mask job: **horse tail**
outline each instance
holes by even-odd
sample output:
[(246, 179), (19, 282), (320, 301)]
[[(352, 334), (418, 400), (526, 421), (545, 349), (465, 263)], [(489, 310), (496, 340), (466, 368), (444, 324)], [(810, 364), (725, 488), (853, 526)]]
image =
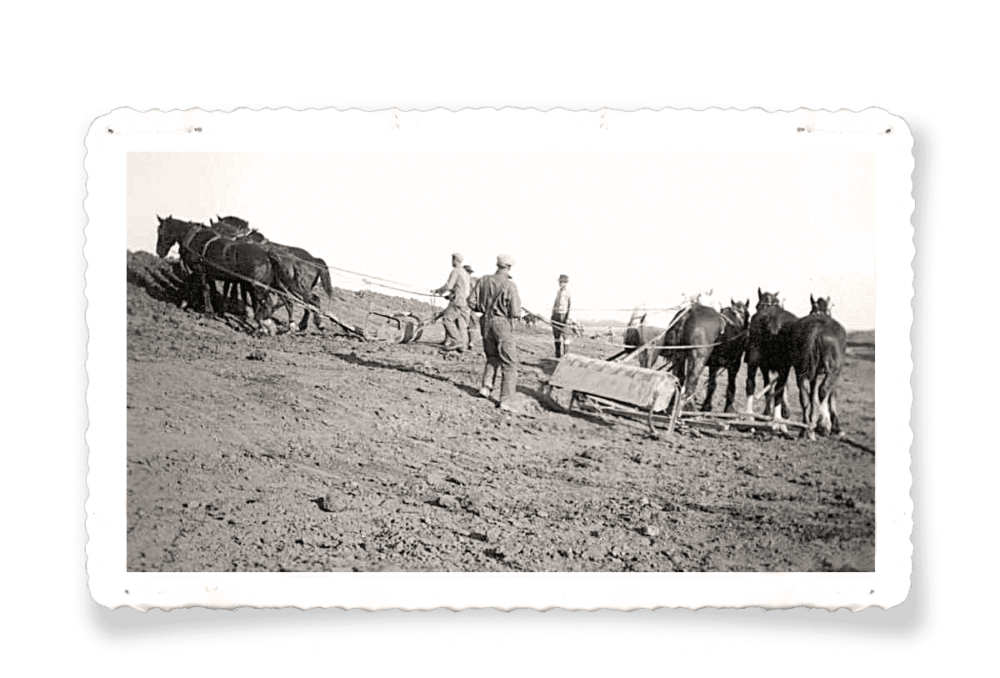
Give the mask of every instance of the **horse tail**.
[(322, 259), (317, 259), (316, 262), (319, 269), (319, 272), (322, 288), (328, 298), (333, 298), (333, 289), (329, 269), (326, 264)]
[(287, 257), (279, 251), (274, 249), (268, 248), (268, 257), (272, 265), (275, 279), (282, 291), (295, 297), (300, 300), (304, 300), (306, 296), (306, 292), (302, 290), (297, 277), (295, 274), (294, 266), (288, 265)]

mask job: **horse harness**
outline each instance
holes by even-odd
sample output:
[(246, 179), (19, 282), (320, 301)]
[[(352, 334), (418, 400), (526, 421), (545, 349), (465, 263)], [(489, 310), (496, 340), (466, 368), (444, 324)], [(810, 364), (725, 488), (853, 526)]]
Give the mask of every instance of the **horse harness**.
[(209, 246), (217, 240), (224, 240), (221, 258), (224, 262), (229, 249), (236, 244), (236, 241), (225, 237), (213, 231), (212, 236), (201, 245), (200, 252), (192, 248), (192, 243), (195, 237), (200, 233), (212, 229), (200, 228), (191, 228), (186, 236), (179, 242), (182, 249), (186, 250), (200, 260), (207, 260), (206, 252)]

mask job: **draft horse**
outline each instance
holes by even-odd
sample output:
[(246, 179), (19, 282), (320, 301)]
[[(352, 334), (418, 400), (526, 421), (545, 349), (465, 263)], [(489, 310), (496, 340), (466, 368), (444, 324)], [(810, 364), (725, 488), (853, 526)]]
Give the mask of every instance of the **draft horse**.
[[(284, 286), (296, 297), (306, 304), (304, 314), (298, 326), (300, 331), (307, 329), (311, 312), (316, 329), (323, 330), (319, 315), (310, 309), (310, 305), (315, 308), (320, 308), (320, 296), (313, 291), (318, 284), (329, 299), (333, 297), (333, 290), (328, 266), (323, 259), (315, 257), (303, 248), (283, 245), (270, 241), (259, 231), (253, 230), (239, 240), (258, 245), (267, 252)], [(287, 304), (290, 326), (294, 319), (291, 304)]]
[(727, 385), (724, 412), (735, 413), (734, 401), (737, 387), (737, 378), (748, 341), (749, 301), (739, 302), (731, 299), (731, 305), (720, 312), (727, 325), (719, 339), (720, 344), (713, 348), (707, 362), (709, 372), (705, 399), (700, 410), (707, 412), (712, 411), (712, 402), (716, 387), (716, 377), (721, 369), (727, 370)]
[[(811, 310), (810, 314), (784, 327), (782, 331), (790, 352), (791, 363), (795, 370), (803, 421), (807, 428), (802, 431), (803, 436), (808, 435), (810, 440), (816, 440), (816, 433), (840, 435), (841, 428), (836, 402), (836, 386), (843, 367), (846, 350), (846, 332), (843, 326), (830, 316), (830, 297), (817, 299), (810, 295)], [(776, 394), (782, 396), (788, 375), (787, 370), (776, 386)]]
[(641, 367), (653, 368), (661, 354), (682, 386), (682, 396), (686, 401), (693, 397), (702, 372), (708, 365), (709, 375), (706, 397), (701, 407), (702, 411), (711, 411), (717, 374), (720, 369), (727, 369), (729, 383), (727, 388), (726, 411), (733, 411), (737, 376), (746, 343), (746, 328), (748, 321), (747, 303), (731, 301), (731, 306), (720, 312), (710, 307), (695, 303), (677, 313), (666, 330), (642, 324), (626, 328), (625, 342), (631, 352), (660, 336), (662, 337), (638, 356)]
[(165, 257), (174, 244), (179, 244), (182, 261), (200, 281), (204, 297), (205, 310), (209, 313), (214, 313), (211, 295), (216, 280), (244, 283), (248, 289), (258, 326), (263, 328), (265, 321), (271, 317), (273, 309), (267, 288), (282, 289), (268, 253), (257, 245), (227, 239), (215, 231), (200, 224), (176, 219), (171, 216), (164, 218), (158, 216), (159, 225), (156, 251), (158, 256)]
[[(777, 293), (762, 292), (758, 287), (758, 300), (755, 313), (750, 320), (745, 359), (748, 368), (746, 380), (746, 413), (753, 413), (753, 398), (756, 387), (756, 373), (760, 370), (765, 390), (770, 386), (772, 373), (787, 376), (791, 366), (791, 358), (787, 342), (787, 334), (782, 334), (782, 328), (798, 320), (797, 316), (783, 309)], [(766, 397), (764, 415), (784, 416), (788, 408), (783, 391), (779, 394), (768, 390)]]
[[(734, 342), (738, 342), (740, 333), (745, 329), (745, 304), (742, 317), (739, 310), (728, 307), (726, 315), (708, 306), (696, 303), (679, 313), (676, 321), (664, 337), (665, 357), (673, 362), (673, 372), (682, 386), (681, 392), (685, 403), (694, 397), (700, 377), (706, 366), (710, 367), (708, 390), (701, 411), (710, 411), (718, 370), (725, 365), (729, 371), (729, 380), (731, 385), (727, 390), (727, 409), (731, 409), (735, 391), (735, 378), (739, 368), (738, 355), (735, 372), (731, 367), (731, 358), (727, 350), (731, 347), (726, 335)], [(711, 365), (715, 356), (715, 367)]]

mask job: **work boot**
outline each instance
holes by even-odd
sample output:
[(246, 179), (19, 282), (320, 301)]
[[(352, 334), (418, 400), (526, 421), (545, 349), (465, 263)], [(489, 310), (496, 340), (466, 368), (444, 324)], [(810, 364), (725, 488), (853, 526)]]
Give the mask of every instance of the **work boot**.
[(481, 397), (489, 399), (492, 392), (490, 388), (484, 386), (479, 389), (478, 393)]
[(557, 342), (556, 344), (555, 342), (555, 357), (557, 358), (561, 358), (562, 356), (562, 349), (561, 344)]

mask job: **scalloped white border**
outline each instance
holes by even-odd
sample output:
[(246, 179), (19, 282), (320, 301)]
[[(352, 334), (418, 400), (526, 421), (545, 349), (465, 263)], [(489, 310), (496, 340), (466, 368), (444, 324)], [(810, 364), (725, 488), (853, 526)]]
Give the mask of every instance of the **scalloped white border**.
[[(87, 138), (86, 260), (89, 388), (88, 565), (91, 594), (100, 605), (141, 609), (188, 607), (330, 607), (372, 609), (497, 608), (634, 609), (760, 606), (771, 609), (801, 606), (859, 610), (870, 606), (891, 607), (904, 601), (910, 586), (912, 517), (910, 453), (912, 282), (912, 137), (905, 121), (878, 108), (860, 112), (729, 110), (603, 110), (467, 109), (455, 112), (440, 108), (428, 111), (238, 110), (231, 112), (117, 110), (94, 121)], [(741, 574), (613, 573), (462, 574), (128, 573), (125, 568), (125, 278), (121, 273), (126, 218), (125, 154), (130, 151), (316, 151), (337, 150), (654, 150), (854, 150), (876, 153), (877, 297), (876, 448), (876, 573)]]

